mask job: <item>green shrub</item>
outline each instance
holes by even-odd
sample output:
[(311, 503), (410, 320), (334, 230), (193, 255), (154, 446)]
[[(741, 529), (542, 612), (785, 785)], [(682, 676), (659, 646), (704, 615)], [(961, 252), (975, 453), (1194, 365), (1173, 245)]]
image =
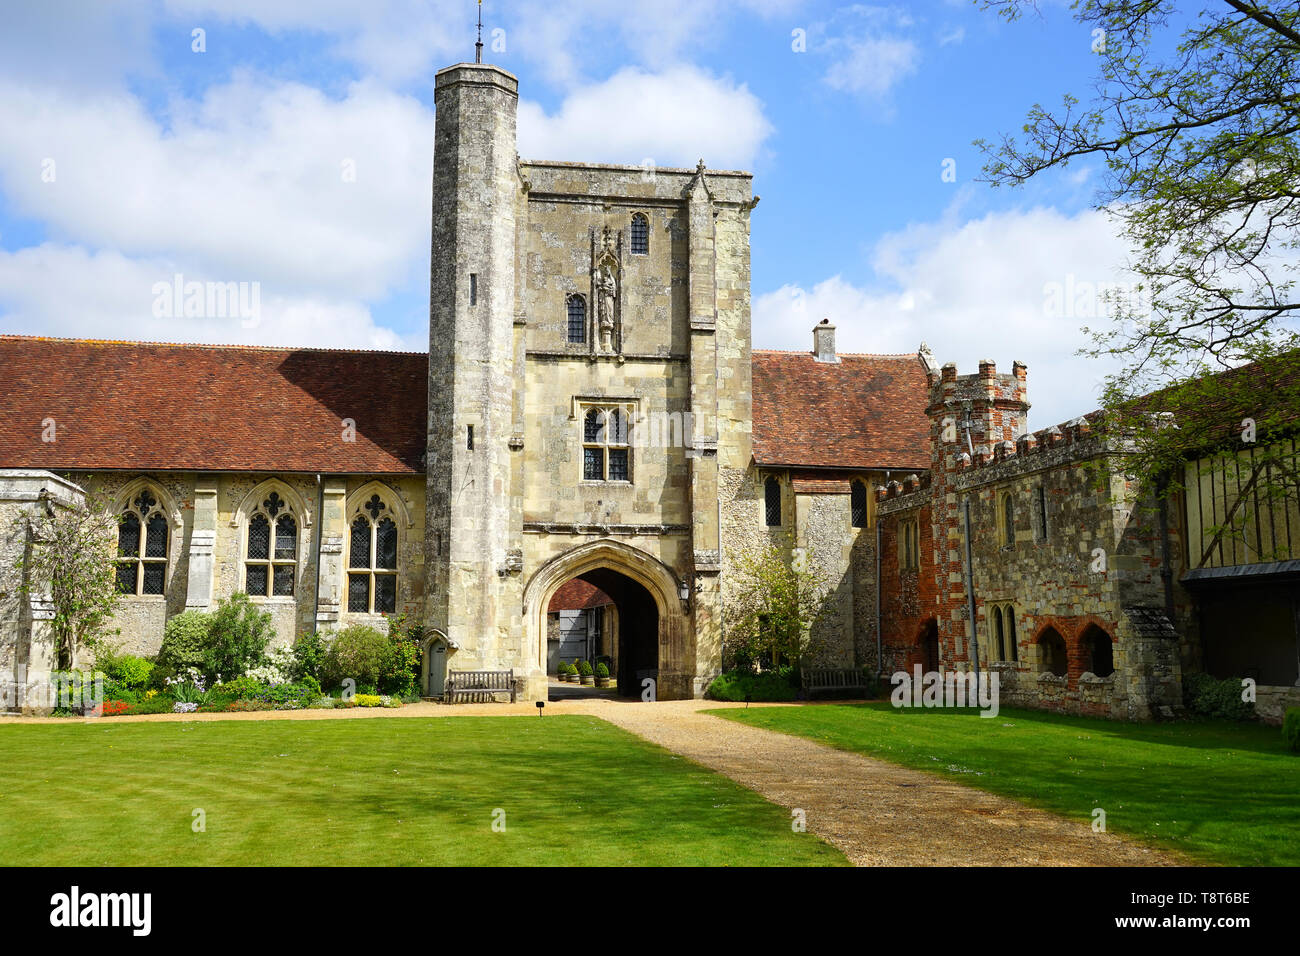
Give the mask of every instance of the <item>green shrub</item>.
[(265, 658), (267, 646), (274, 635), (271, 614), (254, 606), (246, 593), (238, 592), (220, 601), (217, 610), (211, 614), (209, 633), (204, 655), (203, 672), (210, 677), (221, 675), (242, 675), (251, 667), (258, 665)]
[(323, 680), (326, 664), (328, 645), (323, 635), (318, 632), (305, 632), (299, 636), (292, 648), (294, 663), (294, 678), (298, 680), (309, 677), (319, 682)]
[(389, 619), (388, 652), (381, 668), (378, 685), (383, 694), (402, 696), (414, 693), (418, 685), (422, 654), (423, 628), (419, 625), (409, 624), (404, 615), (395, 615)]
[(1300, 753), (1300, 708), (1287, 708), (1282, 727), (1284, 739), (1289, 749), (1293, 752)]
[(128, 689), (136, 691), (142, 690), (148, 686), (154, 667), (153, 663), (141, 657), (133, 655), (118, 655), (114, 654), (109, 656), (100, 668), (107, 678)]
[(583, 659), (578, 665), (578, 672), (580, 676), (592, 676), (593, 672), (593, 669), (589, 661)]
[(158, 694), (151, 698), (144, 699), (130, 706), (127, 713), (134, 715), (139, 714), (147, 714), (170, 713), (174, 711), (174, 698), (164, 694)]
[(609, 667), (603, 662), (601, 662), (596, 665), (595, 672), (595, 676), (599, 678), (605, 679), (609, 677)]
[(741, 670), (723, 673), (713, 680), (706, 692), (706, 697), (713, 700), (771, 702), (792, 701), (796, 699), (796, 690), (788, 678), (775, 673), (754, 674)]
[(1192, 673), (1184, 676), (1183, 687), (1185, 705), (1189, 712), (1198, 716), (1232, 720), (1249, 720), (1255, 718), (1254, 704), (1242, 700), (1242, 680), (1232, 678), (1220, 680), (1203, 673)]
[(265, 709), (287, 710), (308, 708), (316, 705), (321, 696), (320, 684), (313, 678), (306, 678), (301, 682), (270, 685), (249, 677), (245, 676), (218, 685), (210, 692), (205, 709), (226, 710), (234, 702), (254, 702), (266, 704)]
[(391, 643), (386, 635), (367, 625), (353, 624), (339, 631), (329, 646), (326, 661), (327, 685), (338, 686), (345, 679), (352, 679), (358, 687), (377, 685), (391, 654)]
[(137, 703), (142, 695), (139, 691), (124, 684), (120, 681), (106, 676), (103, 685), (103, 700), (108, 701), (123, 701), (127, 703)]
[(152, 675), (155, 685), (176, 673), (192, 668), (202, 669), (204, 665), (204, 654), (209, 638), (211, 619), (208, 614), (195, 610), (190, 610), (174, 616), (166, 622), (162, 644), (156, 659), (157, 667)]

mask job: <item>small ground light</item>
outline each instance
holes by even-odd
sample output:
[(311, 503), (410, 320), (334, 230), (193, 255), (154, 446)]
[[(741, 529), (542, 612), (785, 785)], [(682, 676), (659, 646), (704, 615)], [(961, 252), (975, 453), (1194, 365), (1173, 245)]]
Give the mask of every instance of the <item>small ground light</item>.
[(545, 701), (540, 700), (536, 702), (536, 706), (538, 710), (539, 717), (543, 716), (543, 709), (545, 706)]

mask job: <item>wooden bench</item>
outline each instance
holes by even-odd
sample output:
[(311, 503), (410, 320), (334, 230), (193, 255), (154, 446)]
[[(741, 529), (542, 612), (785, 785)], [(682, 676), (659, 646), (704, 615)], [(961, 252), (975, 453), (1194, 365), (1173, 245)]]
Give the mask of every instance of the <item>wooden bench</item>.
[(444, 691), (446, 703), (454, 703), (458, 697), (487, 696), (490, 700), (492, 695), (499, 693), (509, 693), (513, 704), (517, 699), (517, 691), (512, 670), (504, 671), (449, 671)]
[(801, 673), (801, 684), (809, 699), (815, 693), (822, 691), (861, 691), (865, 694), (869, 689), (867, 676), (860, 670), (850, 669), (816, 669), (802, 668)]

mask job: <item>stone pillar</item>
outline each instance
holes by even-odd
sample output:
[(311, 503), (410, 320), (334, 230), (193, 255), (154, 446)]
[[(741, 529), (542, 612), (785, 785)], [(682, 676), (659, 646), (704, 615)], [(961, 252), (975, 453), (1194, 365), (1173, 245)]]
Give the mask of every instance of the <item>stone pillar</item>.
[(342, 478), (324, 479), (320, 520), (320, 554), (317, 568), (318, 580), (315, 617), (317, 630), (329, 630), (337, 626), (345, 592), (344, 546), (348, 529), (345, 509), (346, 497), (346, 480)]
[(427, 625), (444, 632), (458, 649), (448, 663), (452, 669), (510, 669), (527, 674), (527, 694), (545, 693), (546, 679), (539, 652), (525, 661), (521, 643), (521, 545), (511, 527), (514, 356), (516, 218), (521, 186), (516, 151), (517, 80), (510, 73), (490, 65), (460, 64), (438, 72), (435, 85), (436, 124), (433, 184), (427, 480)]
[(213, 482), (201, 481), (196, 484), (194, 495), (194, 516), (189, 545), (186, 610), (208, 611), (212, 602), (214, 565), (214, 551), (218, 524), (217, 485)]

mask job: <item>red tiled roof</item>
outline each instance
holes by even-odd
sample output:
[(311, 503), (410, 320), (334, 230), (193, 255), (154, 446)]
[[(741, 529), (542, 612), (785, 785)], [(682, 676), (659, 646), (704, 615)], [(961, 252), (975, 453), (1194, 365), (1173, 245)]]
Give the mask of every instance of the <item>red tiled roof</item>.
[[(350, 474), (421, 473), (426, 429), (427, 355), (412, 353), (113, 342), (0, 335), (0, 468), (256, 471)], [(54, 419), (56, 441), (42, 442), (43, 421)], [(343, 441), (344, 418), (355, 421), (355, 442)]]
[(840, 363), (817, 362), (809, 352), (752, 351), (753, 393), (753, 458), (760, 465), (802, 467), (925, 469), (930, 467), (927, 377), (917, 355), (840, 355)]
[(603, 591), (586, 581), (577, 577), (567, 582), (556, 591), (548, 605), (548, 614), (566, 610), (576, 610), (599, 607), (614, 603)]

